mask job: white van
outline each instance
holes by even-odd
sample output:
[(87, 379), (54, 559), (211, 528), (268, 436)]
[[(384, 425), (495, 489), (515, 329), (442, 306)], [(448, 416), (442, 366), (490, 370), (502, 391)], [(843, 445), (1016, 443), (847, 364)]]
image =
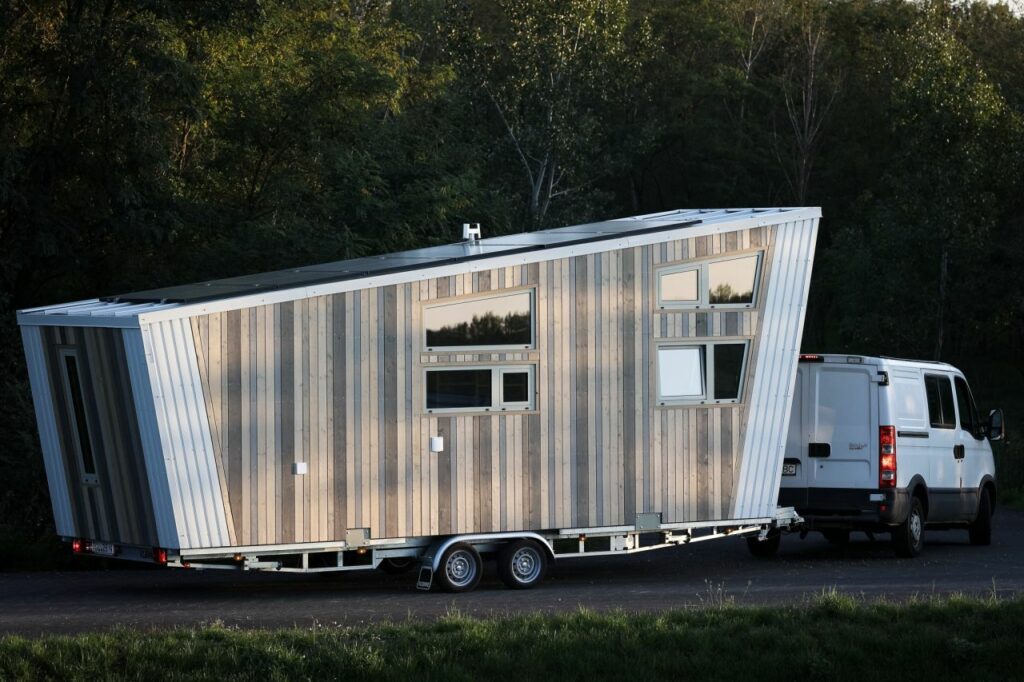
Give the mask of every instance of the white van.
[(979, 417), (968, 383), (959, 369), (944, 363), (842, 355), (802, 355), (798, 367), (778, 504), (794, 507), (806, 522), (806, 529), (822, 532), (829, 541), (839, 544), (847, 542), (851, 531), (890, 532), (896, 553), (907, 558), (921, 553), (925, 526), (938, 529), (966, 528), (972, 545), (990, 544), (992, 515), (997, 491), (993, 456), (989, 442), (1003, 438), (1003, 413), (994, 409), (984, 421)]

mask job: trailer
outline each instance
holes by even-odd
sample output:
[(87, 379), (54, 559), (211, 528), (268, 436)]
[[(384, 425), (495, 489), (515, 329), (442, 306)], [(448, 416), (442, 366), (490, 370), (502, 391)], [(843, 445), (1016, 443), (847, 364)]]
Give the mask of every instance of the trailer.
[(418, 586), (458, 591), (475, 588), (483, 569), (481, 556), (497, 556), (499, 576), (512, 588), (532, 587), (554, 559), (635, 552), (734, 535), (748, 536), (756, 553), (777, 547), (777, 533), (800, 520), (791, 508), (777, 508), (787, 429), (820, 208), (675, 210), (549, 230), (480, 238), (479, 226), (466, 226), (461, 243), (18, 311), (57, 533), (79, 553), (201, 569), (295, 571), (417, 568)]

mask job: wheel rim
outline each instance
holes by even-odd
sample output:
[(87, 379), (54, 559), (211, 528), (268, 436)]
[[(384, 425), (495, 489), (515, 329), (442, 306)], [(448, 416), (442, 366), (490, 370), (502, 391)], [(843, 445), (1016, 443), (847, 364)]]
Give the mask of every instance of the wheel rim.
[(533, 548), (527, 547), (522, 547), (513, 554), (511, 561), (511, 569), (513, 577), (520, 583), (528, 584), (536, 580), (539, 576), (542, 564), (542, 560), (537, 551)]
[(915, 546), (921, 543), (923, 528), (923, 523), (920, 514), (915, 511), (911, 516), (910, 525), (911, 537)]
[(445, 565), (445, 569), (446, 577), (453, 586), (458, 587), (464, 587), (472, 584), (476, 576), (477, 568), (475, 559), (467, 550), (457, 550), (450, 555)]

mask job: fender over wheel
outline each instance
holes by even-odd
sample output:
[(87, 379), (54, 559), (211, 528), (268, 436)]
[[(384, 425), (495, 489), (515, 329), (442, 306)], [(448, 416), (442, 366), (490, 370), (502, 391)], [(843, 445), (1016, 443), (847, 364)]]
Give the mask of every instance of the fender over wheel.
[(521, 539), (507, 543), (500, 551), (497, 558), (499, 576), (504, 584), (511, 589), (528, 589), (534, 587), (542, 581), (546, 573), (548, 564), (548, 558), (546, 550), (533, 540)]

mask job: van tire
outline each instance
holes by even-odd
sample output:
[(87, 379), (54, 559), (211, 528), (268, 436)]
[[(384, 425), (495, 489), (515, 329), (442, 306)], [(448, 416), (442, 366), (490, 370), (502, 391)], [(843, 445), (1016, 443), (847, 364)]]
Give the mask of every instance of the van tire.
[(767, 559), (772, 558), (777, 554), (781, 541), (781, 533), (777, 530), (770, 531), (763, 541), (761, 541), (758, 534), (747, 536), (746, 541), (749, 552), (755, 557), (762, 559)]
[(822, 533), (827, 542), (834, 546), (841, 547), (849, 544), (851, 531), (844, 529), (832, 529), (822, 531)]
[(977, 518), (970, 524), (968, 529), (970, 544), (977, 546), (987, 546), (991, 544), (992, 522), (992, 509), (990, 493), (988, 489), (983, 489), (980, 495)]
[(920, 499), (915, 496), (910, 498), (910, 509), (904, 522), (892, 530), (892, 541), (896, 555), (903, 558), (913, 558), (919, 556), (923, 550), (925, 518), (922, 504)]

